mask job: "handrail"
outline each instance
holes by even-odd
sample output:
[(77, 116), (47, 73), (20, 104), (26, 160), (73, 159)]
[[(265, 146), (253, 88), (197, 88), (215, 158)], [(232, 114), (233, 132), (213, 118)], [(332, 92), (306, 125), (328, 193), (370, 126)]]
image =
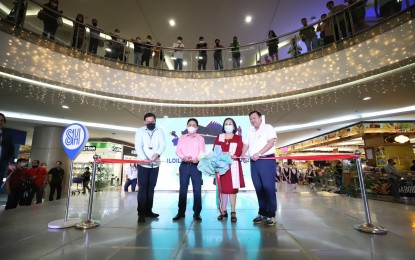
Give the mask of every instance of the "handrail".
[[(352, 16), (353, 8), (363, 3), (362, 0), (358, 0), (358, 1), (333, 14), (327, 15), (327, 17), (319, 20), (308, 25), (307, 27), (303, 27), (280, 35), (275, 38), (267, 39), (257, 42), (245, 44), (244, 45), (240, 44), (238, 48), (241, 53), (249, 50), (253, 50), (252, 57), (244, 57), (253, 60), (258, 61), (258, 54), (259, 56), (259, 63), (256, 65), (262, 65), (261, 57), (263, 52), (265, 50), (262, 45), (274, 39), (289, 41), (288, 37), (292, 36), (297, 37), (298, 33), (307, 28), (315, 26), (325, 22), (329, 22), (333, 35), (336, 35), (335, 31), (337, 28), (340, 32), (340, 26), (338, 17), (342, 15), (344, 19), (351, 22), (346, 24), (347, 36), (354, 36), (356, 33), (353, 27), (353, 20)], [(137, 43), (136, 41), (118, 36), (110, 32), (107, 32), (99, 28), (100, 32), (101, 33), (110, 37), (117, 37), (117, 42), (123, 45), (121, 55), (128, 55), (129, 51), (126, 51), (126, 48), (132, 48), (132, 43)], [(225, 45), (221, 48), (205, 48), (201, 49), (195, 48), (181, 48), (180, 51), (187, 54), (189, 53), (202, 51), (211, 53), (217, 51), (226, 51), (225, 55), (226, 55), (232, 52), (233, 47)], [(49, 11), (72, 22), (75, 28), (76, 23), (78, 28), (88, 28), (90, 32), (97, 29), (88, 24), (81, 23), (68, 17), (61, 13), (51, 9)], [(158, 46), (152, 43), (148, 44), (143, 41), (140, 43), (143, 47), (148, 46), (153, 52), (153, 48), (160, 48), (166, 58), (166, 53), (175, 51), (177, 48), (162, 45)], [(45, 7), (37, 1), (33, 0), (27, 0), (26, 2), (32, 3), (39, 7), (41, 10)], [(409, 0), (406, 0), (406, 7), (410, 8)], [(106, 38), (105, 41), (111, 42), (115, 40)], [(335, 37), (334, 42), (341, 40)], [(282, 49), (281, 43), (278, 49)], [(227, 62), (226, 58), (230, 58), (225, 56), (225, 62)], [(250, 68), (254, 66), (246, 66)], [(322, 45), (318, 48), (324, 47)], [(123, 61), (126, 62), (124, 57)], [(196, 55), (196, 61), (198, 58)], [(230, 67), (225, 69), (231, 69)]]
[[(329, 16), (329, 15), (325, 18), (312, 23), (307, 26), (308, 27), (314, 26), (326, 21), (331, 21), (332, 17), (343, 13), (349, 12), (351, 8), (352, 8), (359, 4), (365, 0), (358, 0), (358, 1), (348, 6), (344, 9)], [(280, 39), (284, 37), (298, 33), (304, 29), (304, 27), (295, 30), (278, 36), (274, 38), (261, 40), (263, 41), (249, 43), (244, 45), (240, 45), (239, 48), (254, 46), (260, 44), (262, 44), (274, 39)], [(89, 24), (80, 23), (74, 19), (68, 17), (51, 9), (46, 7), (48, 9), (53, 12), (74, 23), (77, 23), (86, 27), (87, 28), (92, 28)], [(101, 30), (101, 32), (107, 35), (111, 36), (115, 36), (120, 39), (126, 42), (130, 42), (135, 43), (131, 39), (123, 38), (122, 36), (118, 36), (114, 35), (114, 33)], [(202, 49), (206, 51), (225, 50), (230, 50), (233, 48), (228, 46), (226, 48), (225, 46), (222, 48), (208, 48)], [(163, 49), (174, 50), (176, 48), (165, 46), (159, 46), (152, 44), (147, 44), (153, 47), (162, 47)], [(183, 48), (182, 51), (200, 51), (201, 49), (189, 48)], [(42, 8), (44, 8), (44, 6), (38, 2), (34, 0), (29, 0), (27, 1), (32, 2)]]

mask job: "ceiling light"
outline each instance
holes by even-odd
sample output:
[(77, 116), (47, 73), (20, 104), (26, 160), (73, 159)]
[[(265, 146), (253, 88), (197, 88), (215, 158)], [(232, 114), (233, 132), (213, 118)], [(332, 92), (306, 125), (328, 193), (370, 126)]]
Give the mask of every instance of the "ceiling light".
[(175, 20), (171, 19), (169, 21), (170, 26), (172, 26), (172, 27), (176, 25)]
[(69, 106), (65, 105), (62, 105), (62, 108), (67, 109), (69, 109)]
[(248, 15), (247, 17), (246, 15), (245, 22), (247, 23), (251, 23), (252, 19), (252, 17)]
[(187, 61), (183, 61), (183, 66), (187, 66), (188, 62), (187, 64)]
[(61, 125), (67, 125), (71, 124), (75, 122), (82, 124), (87, 127), (102, 129), (112, 130), (116, 130), (128, 132), (136, 132), (137, 127), (130, 127), (115, 125), (105, 124), (92, 122), (80, 121), (71, 119), (59, 118), (49, 117), (31, 114), (22, 113), (9, 111), (2, 111), (7, 115), (8, 119), (13, 118), (19, 120), (24, 120), (28, 122), (40, 122), (55, 123)]
[(370, 100), (372, 98), (368, 96), (369, 97), (364, 97), (363, 100), (364, 101)]
[(402, 135), (398, 135), (400, 136), (396, 136), (394, 139), (396, 142), (401, 143), (405, 143), (409, 141), (410, 140), (408, 136)]

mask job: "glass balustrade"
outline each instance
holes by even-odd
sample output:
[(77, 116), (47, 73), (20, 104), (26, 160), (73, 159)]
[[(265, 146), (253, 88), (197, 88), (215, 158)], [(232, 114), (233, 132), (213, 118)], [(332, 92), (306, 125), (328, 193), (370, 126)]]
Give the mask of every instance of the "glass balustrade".
[[(231, 46), (232, 42), (221, 42), (224, 48), (215, 48), (215, 42), (207, 42), (207, 49), (197, 49), (197, 43), (185, 42), (186, 49), (176, 50), (171, 46), (156, 46), (154, 40), (151, 46), (143, 43), (141, 60), (145, 64), (137, 63), (137, 55), (134, 51), (134, 39), (124, 39), (121, 35), (94, 28), (89, 24), (82, 24), (63, 14), (44, 7), (41, 3), (34, 1), (24, 1), (2, 0), (0, 4), (0, 18), (9, 22), (47, 40), (53, 42), (107, 59), (138, 66), (147, 67), (164, 70), (181, 70), (185, 72), (201, 71), (230, 70), (267, 65), (282, 60), (298, 57), (312, 51), (317, 50), (334, 43), (354, 36), (375, 25), (394, 13), (386, 13), (371, 1), (358, 1), (340, 12), (332, 14), (321, 20), (311, 22), (309, 26), (314, 28), (316, 32), (316, 39), (310, 39), (307, 28), (303, 28), (278, 36), (274, 39), (266, 39), (261, 42), (250, 44), (238, 43), (241, 45), (237, 48)], [(402, 11), (415, 4), (415, 0), (400, 1)], [(269, 56), (269, 48), (278, 43), (278, 57)], [(365, 17), (365, 13), (371, 15)], [(381, 14), (385, 17), (377, 17)], [(180, 51), (181, 55), (175, 55)], [(184, 57), (181, 61), (178, 57)]]

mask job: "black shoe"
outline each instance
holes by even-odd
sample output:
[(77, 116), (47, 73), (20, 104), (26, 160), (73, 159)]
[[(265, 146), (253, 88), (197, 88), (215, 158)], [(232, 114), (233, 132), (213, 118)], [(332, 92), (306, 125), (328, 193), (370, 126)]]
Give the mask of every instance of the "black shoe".
[(174, 221), (176, 221), (180, 219), (185, 217), (186, 216), (182, 215), (177, 214), (174, 218), (171, 219)]
[(227, 218), (228, 216), (228, 215), (227, 211), (224, 211), (224, 214), (219, 215), (217, 218), (219, 220), (223, 220), (223, 218)]
[(145, 216), (147, 217), (154, 218), (158, 218), (159, 216), (159, 214), (151, 212), (148, 212), (148, 214), (147, 212)]
[(145, 223), (146, 219), (145, 221), (145, 216), (142, 216), (142, 215), (138, 217), (138, 223)]
[(193, 215), (193, 219), (197, 221), (202, 221), (202, 219), (200, 215)]

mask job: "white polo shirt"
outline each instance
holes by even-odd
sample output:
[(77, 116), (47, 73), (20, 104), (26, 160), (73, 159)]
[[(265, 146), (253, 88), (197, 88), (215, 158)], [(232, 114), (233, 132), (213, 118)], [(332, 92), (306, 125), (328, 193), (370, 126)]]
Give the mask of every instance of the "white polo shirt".
[[(272, 139), (276, 139), (277, 137), (276, 133), (272, 126), (268, 124), (261, 124), (261, 125), (257, 131), (254, 127), (250, 129), (245, 138), (243, 141), (244, 144), (248, 145), (248, 152), (249, 156), (253, 156), (256, 152), (257, 153), (267, 144), (268, 140)], [(275, 145), (272, 147), (267, 151), (260, 155), (262, 155), (262, 156), (266, 155), (275, 154)]]

